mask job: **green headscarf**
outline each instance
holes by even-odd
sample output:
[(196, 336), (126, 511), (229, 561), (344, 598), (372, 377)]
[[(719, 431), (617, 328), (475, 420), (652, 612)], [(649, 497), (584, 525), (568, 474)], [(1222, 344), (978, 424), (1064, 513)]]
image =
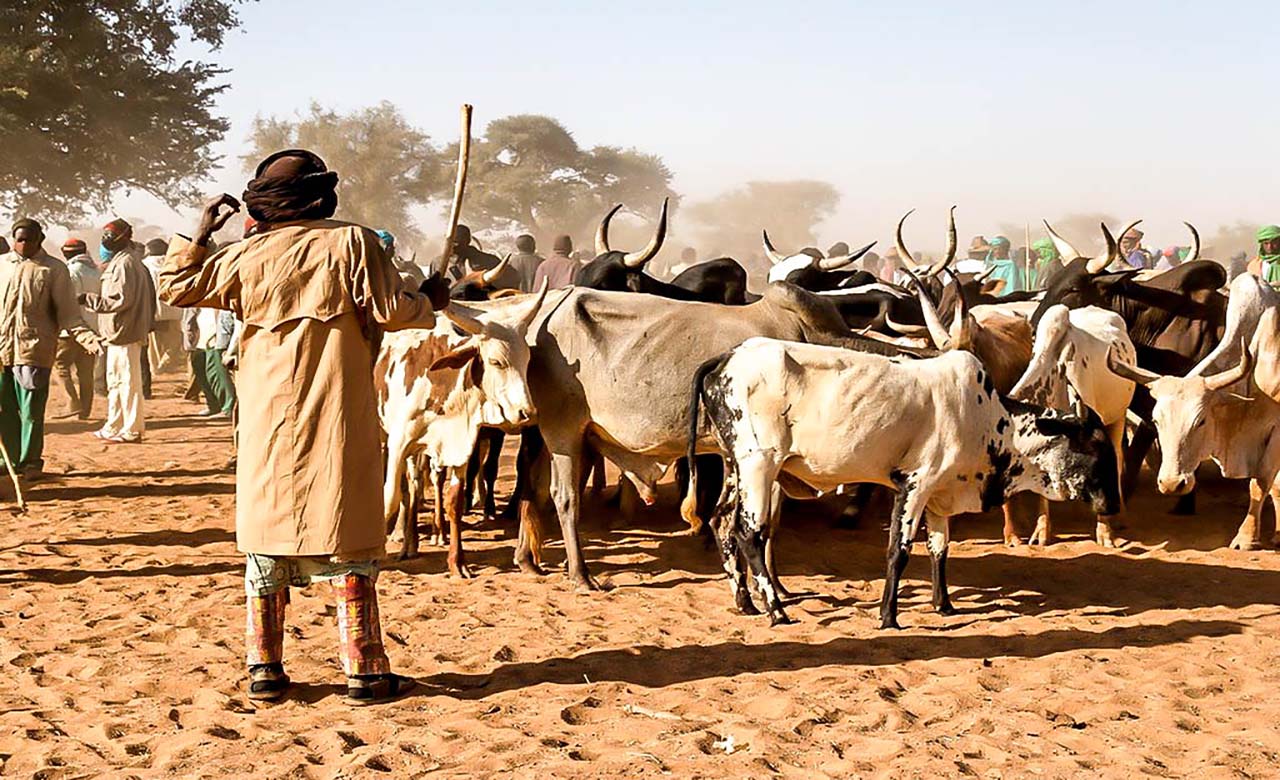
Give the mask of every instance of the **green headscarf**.
[(1274, 225), (1267, 225), (1258, 229), (1255, 237), (1259, 245), (1259, 256), (1261, 267), (1261, 276), (1263, 280), (1271, 284), (1280, 284), (1280, 254), (1262, 254), (1262, 242), (1280, 239), (1280, 226)]
[(1059, 260), (1059, 255), (1056, 246), (1050, 238), (1042, 238), (1032, 243), (1032, 249), (1036, 251), (1042, 264)]

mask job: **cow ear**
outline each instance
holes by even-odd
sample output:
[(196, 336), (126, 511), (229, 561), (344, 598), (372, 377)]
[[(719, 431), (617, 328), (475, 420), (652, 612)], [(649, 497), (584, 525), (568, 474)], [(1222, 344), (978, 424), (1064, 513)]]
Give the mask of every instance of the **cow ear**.
[(464, 367), (467, 363), (478, 355), (478, 347), (471, 343), (466, 343), (437, 358), (427, 370), (432, 371), (439, 369), (458, 369)]
[(1043, 435), (1050, 436), (1056, 436), (1069, 435), (1074, 431), (1077, 426), (1073, 421), (1056, 417), (1037, 417), (1035, 423), (1037, 431)]

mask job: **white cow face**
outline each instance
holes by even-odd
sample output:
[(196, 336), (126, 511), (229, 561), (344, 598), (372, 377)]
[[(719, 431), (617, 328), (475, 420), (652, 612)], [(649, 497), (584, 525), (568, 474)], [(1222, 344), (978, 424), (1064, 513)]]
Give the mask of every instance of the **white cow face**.
[(1168, 376), (1149, 383), (1148, 388), (1155, 401), (1153, 416), (1161, 452), (1161, 464), (1158, 476), (1158, 487), (1162, 493), (1180, 495), (1188, 492), (1195, 487), (1195, 472), (1198, 465), (1211, 455), (1213, 413), (1217, 405), (1225, 403), (1241, 403), (1235, 396), (1211, 389), (1204, 378), (1198, 376), (1186, 378)]
[(527, 371), (531, 354), (522, 329), (496, 323), (487, 323), (482, 334), (476, 339), (478, 348), (472, 380), (477, 380), (483, 397), (481, 413), (483, 424), (510, 430), (521, 427), (532, 421), (535, 412), (527, 384)]

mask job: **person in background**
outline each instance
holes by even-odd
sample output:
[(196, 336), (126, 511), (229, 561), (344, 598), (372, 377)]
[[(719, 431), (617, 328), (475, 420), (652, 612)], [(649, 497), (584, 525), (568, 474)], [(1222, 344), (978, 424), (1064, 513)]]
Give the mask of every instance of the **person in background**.
[(551, 255), (539, 265), (534, 278), (534, 289), (540, 289), (544, 279), (550, 288), (560, 288), (572, 285), (576, 274), (581, 267), (578, 261), (572, 257), (573, 245), (571, 237), (567, 235), (560, 235), (554, 240)]
[(1185, 250), (1181, 247), (1175, 245), (1171, 245), (1160, 252), (1155, 264), (1154, 269), (1162, 271), (1178, 267), (1182, 262), (1185, 255)]
[(901, 271), (902, 263), (897, 251), (896, 247), (890, 247), (883, 256), (879, 274), (879, 278), (883, 281), (890, 283), (896, 284), (899, 276), (906, 276)]
[(990, 250), (986, 259), (987, 266), (993, 270), (987, 278), (991, 281), (1003, 281), (1003, 285), (996, 294), (1002, 296), (1021, 291), (1025, 289), (1025, 278), (1022, 270), (1010, 255), (1010, 240), (1003, 236), (997, 236), (989, 241)]
[(406, 290), (372, 229), (330, 219), (338, 206), (337, 177), (313, 152), (293, 148), (270, 155), (260, 163), (243, 196), (249, 215), (263, 225), (262, 233), (209, 255), (208, 239), (241, 205), (226, 193), (206, 204), (193, 239), (175, 235), (160, 278), (161, 299), (173, 305), (231, 310), (244, 324), (238, 354), (239, 428), (236, 477), (236, 536), (238, 549), (245, 554), (247, 696), (269, 701), (284, 696), (291, 682), (282, 665), (288, 587), (327, 582), (336, 600), (340, 659), (347, 678), (347, 697), (362, 705), (396, 698), (415, 686), (413, 679), (392, 673), (382, 639), (376, 585), (379, 561), (385, 554), (386, 527), (383, 518), (381, 441), (373, 373), (379, 332), (434, 326), (434, 310), (448, 306), (448, 283), (434, 275), (417, 291)]
[(882, 264), (882, 259), (880, 255), (872, 251), (868, 251), (858, 262), (862, 270), (879, 278)]
[(842, 241), (837, 241), (829, 247), (826, 253), (826, 257), (829, 258), (850, 255), (850, 250), (848, 244)]
[(679, 262), (670, 268), (670, 276), (673, 278), (698, 263), (698, 255), (697, 251), (694, 247), (688, 246), (681, 250)]
[(84, 293), (79, 300), (90, 310), (100, 314), (101, 335), (107, 345), (107, 381), (108, 415), (103, 427), (94, 433), (95, 438), (112, 443), (136, 443), (142, 441), (145, 430), (145, 413), (142, 382), (142, 356), (154, 323), (157, 298), (150, 275), (142, 261), (143, 247), (132, 239), (132, 226), (118, 217), (104, 227), (100, 245), (109, 257), (101, 279), (101, 294)]
[[(151, 334), (148, 352), (150, 369), (161, 373), (174, 370), (182, 362), (181, 337), (181, 322), (182, 310), (157, 301), (155, 328)], [(146, 255), (142, 260), (151, 278), (153, 288), (157, 286), (158, 275), (168, 248), (167, 242), (161, 238), (154, 238), (146, 243)]]
[(98, 339), (82, 320), (67, 265), (43, 251), (43, 227), (33, 219), (19, 219), (12, 228), (13, 250), (0, 257), (0, 365), (0, 435), (14, 467), (29, 479), (39, 478), (43, 472), (44, 419), (52, 370), (56, 357), (59, 333), (65, 331), (72, 335), (86, 351), (95, 352), (100, 348)]
[[(55, 419), (74, 417), (84, 421), (91, 417), (94, 392), (94, 375), (96, 355), (83, 347), (71, 332), (64, 329), (59, 334), (54, 367), (54, 378), (68, 400), (66, 407), (55, 415)], [(101, 289), (101, 273), (88, 256), (85, 242), (78, 238), (70, 238), (61, 246), (71, 281), (73, 294), (76, 298), (87, 293), (99, 294)], [(82, 322), (96, 334), (98, 316), (82, 306), (80, 312)]]
[(536, 242), (533, 236), (528, 234), (518, 235), (515, 242), (517, 252), (511, 257), (509, 268), (517, 274), (519, 279), (519, 290), (528, 293), (536, 290), (534, 283), (538, 267), (544, 262), (544, 258), (536, 253)]
[(974, 236), (966, 253), (966, 257), (957, 262), (955, 270), (959, 273), (977, 274), (987, 269), (986, 260), (992, 248), (983, 236)]
[[(426, 277), (421, 267), (398, 255), (394, 234), (386, 230), (375, 231), (384, 250), (405, 284), (415, 289), (425, 281)], [(250, 233), (246, 232), (245, 238), (250, 237)]]
[(1131, 228), (1120, 237), (1119, 246), (1121, 258), (1117, 263), (1123, 263), (1121, 270), (1128, 269), (1147, 269), (1152, 267), (1152, 260), (1149, 252), (1141, 247), (1141, 241), (1145, 234), (1136, 228)]
[[(472, 234), (468, 226), (459, 223), (456, 230), (452, 256), (449, 264), (450, 274), (456, 282), (468, 273), (493, 269), (501, 262), (501, 258), (472, 245), (473, 239)], [(517, 289), (521, 286), (519, 274), (509, 265), (498, 277), (493, 284), (498, 289)]]
[(1034, 280), (1031, 289), (1045, 289), (1055, 273), (1061, 267), (1061, 259), (1051, 238), (1046, 237), (1037, 240), (1031, 245), (1035, 258)]
[(207, 406), (206, 410), (198, 415), (206, 417), (217, 416), (230, 419), (236, 400), (234, 387), (224, 361), (225, 352), (230, 344), (235, 318), (229, 311), (207, 308), (197, 309), (197, 349), (193, 357), (198, 372), (197, 381)]
[(1280, 285), (1280, 226), (1274, 225), (1266, 225), (1261, 227), (1256, 231), (1255, 236), (1258, 248), (1256, 257), (1248, 263), (1247, 270), (1269, 284)]

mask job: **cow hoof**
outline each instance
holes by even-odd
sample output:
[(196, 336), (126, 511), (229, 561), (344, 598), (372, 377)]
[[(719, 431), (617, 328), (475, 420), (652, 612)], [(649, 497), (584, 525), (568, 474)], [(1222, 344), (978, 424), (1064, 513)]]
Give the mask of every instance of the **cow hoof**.
[(880, 625), (880, 630), (902, 630), (896, 618), (885, 618)]
[(1016, 548), (1023, 545), (1022, 541), (1018, 536), (1014, 535), (1012, 536), (1004, 536), (1004, 545), (1011, 548)]
[(1280, 531), (1276, 531), (1278, 532), (1273, 536), (1272, 543), (1272, 547), (1280, 548)]
[(1230, 543), (1229, 548), (1233, 550), (1248, 551), (1260, 550), (1262, 548), (1261, 541), (1250, 536), (1237, 535)]
[(531, 560), (519, 560), (515, 562), (520, 571), (529, 574), (540, 576), (544, 576), (546, 572), (539, 566)]
[(1115, 548), (1122, 547), (1126, 541), (1118, 537), (1113, 535), (1111, 527), (1103, 524), (1098, 524), (1096, 530), (1096, 540), (1098, 544), (1105, 548)]
[(1035, 528), (1029, 539), (1029, 544), (1044, 547), (1052, 543), (1052, 535), (1047, 522), (1042, 518), (1038, 519)]
[(402, 549), (397, 556), (397, 560), (402, 561), (408, 561), (418, 557), (418, 551), (415, 549)]
[(935, 610), (938, 614), (946, 616), (953, 616), (959, 613), (957, 611), (951, 603), (947, 602), (940, 605), (935, 605)]
[(474, 575), (468, 566), (464, 564), (462, 565), (450, 565), (450, 572), (451, 576), (462, 579), (470, 579), (474, 577)]
[(589, 576), (571, 577), (570, 581), (575, 590), (582, 591), (597, 591), (601, 590), (600, 586)]
[(786, 625), (792, 625), (795, 621), (779, 608), (771, 612), (771, 626)]
[(735, 599), (736, 607), (741, 614), (748, 616), (756, 616), (761, 614), (749, 596), (744, 593), (740, 592)]

